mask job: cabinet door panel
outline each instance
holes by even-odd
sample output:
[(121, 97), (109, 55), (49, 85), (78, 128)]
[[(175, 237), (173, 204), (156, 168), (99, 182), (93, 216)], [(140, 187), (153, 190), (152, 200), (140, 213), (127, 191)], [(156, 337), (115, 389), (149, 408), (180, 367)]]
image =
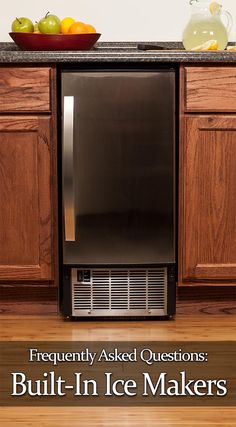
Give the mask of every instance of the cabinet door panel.
[(49, 112), (51, 109), (50, 83), (51, 77), (51, 68), (45, 67), (32, 67), (0, 66), (0, 113), (21, 112), (27, 113), (38, 112)]
[(30, 280), (35, 279), (52, 280), (52, 233), (51, 210), (50, 167), (50, 118), (46, 117), (0, 117), (0, 279)]
[(185, 119), (185, 137), (182, 149), (182, 163), (183, 167), (182, 192), (183, 196), (180, 215), (182, 223), (180, 241), (183, 280), (210, 280), (214, 281), (221, 280), (236, 280), (236, 116), (199, 116), (193, 117), (189, 116)]

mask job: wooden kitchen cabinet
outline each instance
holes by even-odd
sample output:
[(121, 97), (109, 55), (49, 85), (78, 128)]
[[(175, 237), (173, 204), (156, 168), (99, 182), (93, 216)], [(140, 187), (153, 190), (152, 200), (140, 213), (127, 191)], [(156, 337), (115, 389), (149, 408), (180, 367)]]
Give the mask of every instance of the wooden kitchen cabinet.
[(14, 299), (24, 301), (39, 298), (47, 304), (47, 300), (53, 295), (49, 290), (57, 285), (58, 280), (57, 218), (57, 129), (56, 66), (29, 65), (5, 65), (0, 67), (0, 277), (1, 295), (5, 301)]
[(180, 110), (179, 173), (179, 261), (178, 265), (179, 275), (178, 281), (180, 285), (235, 285), (236, 281), (236, 121), (236, 67), (231, 65), (192, 65), (188, 64), (180, 66)]
[(0, 280), (52, 280), (54, 275), (53, 263), (52, 192), (52, 183), (51, 179), (52, 171), (52, 155), (51, 116), (0, 116)]
[(14, 67), (4, 66), (0, 68), (0, 113), (18, 113), (16, 112), (30, 113), (51, 112), (52, 106), (52, 91), (53, 69), (50, 67), (29, 67), (19, 66), (21, 67), (13, 66)]
[(236, 67), (232, 66), (208, 66), (183, 66), (182, 71), (183, 81), (181, 82), (183, 85), (183, 93), (182, 106), (185, 113), (191, 113), (195, 112), (200, 113), (206, 112), (215, 113), (229, 113), (236, 112)]
[(236, 283), (236, 277), (236, 115), (192, 115), (182, 117), (181, 131), (180, 152), (181, 163), (180, 168), (180, 217), (179, 240), (179, 278), (180, 284), (197, 282), (210, 283)]

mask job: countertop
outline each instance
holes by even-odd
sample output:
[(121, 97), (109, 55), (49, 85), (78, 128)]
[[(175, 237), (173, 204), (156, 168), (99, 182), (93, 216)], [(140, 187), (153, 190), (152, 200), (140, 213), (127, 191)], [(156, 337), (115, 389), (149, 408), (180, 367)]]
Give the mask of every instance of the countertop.
[(224, 62), (231, 63), (236, 63), (236, 52), (219, 51), (203, 52), (195, 52), (187, 51), (183, 49), (182, 43), (178, 42), (148, 42), (151, 44), (155, 43), (172, 50), (148, 51), (141, 51), (137, 49), (138, 42), (98, 42), (92, 50), (88, 51), (24, 51), (19, 49), (14, 42), (8, 43), (0, 43), (0, 63), (67, 63), (90, 62), (146, 62), (179, 63), (185, 62), (188, 63), (194, 63), (199, 62), (204, 63), (220, 63)]

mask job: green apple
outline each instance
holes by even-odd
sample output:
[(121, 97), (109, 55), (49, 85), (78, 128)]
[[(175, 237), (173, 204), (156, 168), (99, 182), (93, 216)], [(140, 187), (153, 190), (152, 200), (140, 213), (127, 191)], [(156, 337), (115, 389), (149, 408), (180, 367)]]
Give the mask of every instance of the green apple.
[(55, 15), (49, 14), (49, 12), (48, 12), (45, 17), (40, 20), (38, 24), (38, 28), (41, 33), (48, 34), (59, 34), (60, 32), (60, 26), (61, 28), (60, 19)]
[(34, 26), (31, 20), (25, 17), (19, 17), (21, 18), (17, 18), (12, 22), (12, 26), (11, 27), (13, 32), (33, 32), (34, 30)]

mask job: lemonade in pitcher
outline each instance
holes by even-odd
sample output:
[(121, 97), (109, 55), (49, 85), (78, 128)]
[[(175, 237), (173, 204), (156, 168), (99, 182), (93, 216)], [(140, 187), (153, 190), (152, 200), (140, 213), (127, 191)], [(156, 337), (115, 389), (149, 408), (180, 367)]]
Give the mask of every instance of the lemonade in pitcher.
[[(229, 12), (225, 11), (222, 11), (222, 6), (216, 2), (214, 2), (207, 0), (190, 0), (190, 4), (192, 7), (192, 11), (191, 18), (183, 33), (183, 44), (186, 50), (224, 50), (228, 43), (228, 34), (232, 25), (232, 18)], [(226, 23), (226, 27), (220, 18), (225, 15)]]

